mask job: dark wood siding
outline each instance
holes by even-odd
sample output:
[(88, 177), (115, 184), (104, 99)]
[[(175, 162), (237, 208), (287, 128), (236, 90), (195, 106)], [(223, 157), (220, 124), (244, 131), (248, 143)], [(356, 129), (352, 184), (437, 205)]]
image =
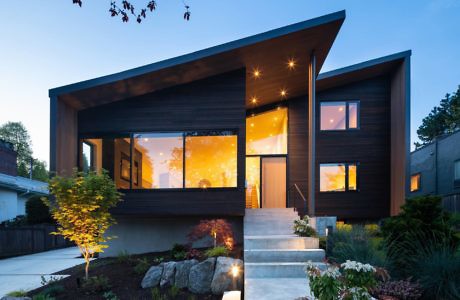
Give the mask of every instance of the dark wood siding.
[(83, 110), (78, 113), (78, 130), (80, 136), (97, 136), (127, 132), (154, 131), (184, 131), (222, 129), (233, 129), (238, 131), (238, 187), (225, 189), (189, 190), (147, 190), (125, 191), (124, 200), (114, 212), (118, 214), (143, 214), (163, 216), (182, 215), (244, 215), (245, 133), (245, 70), (239, 70), (149, 94)]
[[(342, 219), (375, 219), (389, 216), (390, 210), (390, 94), (390, 79), (386, 77), (375, 78), (323, 91), (317, 94), (317, 166), (316, 170), (318, 177), (316, 184), (316, 215), (336, 215)], [(330, 132), (320, 131), (320, 111), (319, 102), (324, 101), (340, 101), (343, 100), (360, 100), (360, 129), (355, 131), (344, 131)], [(333, 162), (359, 162), (358, 185), (359, 191), (353, 192), (319, 193), (319, 163), (332, 163)]]

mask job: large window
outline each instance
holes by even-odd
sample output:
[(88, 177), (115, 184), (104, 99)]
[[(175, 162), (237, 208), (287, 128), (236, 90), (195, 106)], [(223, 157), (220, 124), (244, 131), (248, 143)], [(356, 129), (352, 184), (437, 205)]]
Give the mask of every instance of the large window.
[(261, 177), (260, 168), (261, 170), (260, 161), (260, 156), (252, 156), (250, 157), (246, 157), (246, 208), (260, 208), (260, 181)]
[(357, 178), (358, 164), (354, 163), (330, 163), (326, 164), (320, 164), (320, 192), (334, 192), (355, 191), (358, 189), (357, 182)]
[(140, 133), (132, 134), (132, 138), (127, 137), (94, 139), (82, 139), (80, 143), (80, 169), (84, 171), (106, 169), (112, 176), (118, 189), (147, 189), (192, 188), (237, 187), (237, 134), (232, 131), (206, 131), (202, 132)]
[(341, 102), (321, 102), (320, 107), (320, 128), (322, 131), (333, 130), (342, 130), (359, 129), (359, 101), (343, 101)]
[(206, 135), (194, 133), (187, 134), (185, 140), (185, 187), (190, 188), (234, 187), (237, 187), (237, 136), (227, 132), (220, 132), (219, 135)]
[(420, 190), (421, 186), (421, 175), (420, 173), (416, 173), (418, 174), (411, 175), (410, 187), (410, 191), (412, 192), (416, 192), (416, 191)]
[(246, 155), (252, 155), (277, 154), (287, 154), (287, 133), (288, 119), (287, 108), (278, 108), (278, 109), (246, 118)]
[(133, 182), (134, 187), (147, 189), (170, 188), (183, 188), (183, 133), (143, 133), (133, 135), (134, 146), (133, 151), (134, 159)]

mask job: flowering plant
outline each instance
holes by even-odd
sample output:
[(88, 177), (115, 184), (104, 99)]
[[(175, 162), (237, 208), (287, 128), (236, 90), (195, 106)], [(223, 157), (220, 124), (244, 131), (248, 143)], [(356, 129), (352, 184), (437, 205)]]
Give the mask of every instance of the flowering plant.
[(328, 267), (325, 271), (321, 272), (318, 267), (309, 262), (307, 265), (307, 273), (310, 285), (310, 289), (315, 297), (320, 300), (333, 300), (338, 299), (340, 292), (343, 287), (341, 282), (339, 279), (340, 275), (341, 275), (338, 268), (333, 266)]
[(295, 220), (294, 221), (293, 229), (295, 234), (302, 237), (315, 237), (318, 235), (317, 234), (314, 228), (309, 225), (309, 217), (304, 215), (303, 219)]
[(369, 264), (363, 264), (359, 262), (347, 260), (345, 263), (341, 264), (341, 266), (343, 269), (343, 276), (347, 286), (363, 288), (368, 289), (375, 287), (376, 281), (374, 275), (376, 271), (374, 267)]

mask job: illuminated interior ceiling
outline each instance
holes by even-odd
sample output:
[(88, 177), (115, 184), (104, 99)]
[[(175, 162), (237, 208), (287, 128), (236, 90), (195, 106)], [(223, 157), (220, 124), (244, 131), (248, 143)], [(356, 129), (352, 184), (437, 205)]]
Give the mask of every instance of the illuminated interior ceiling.
[[(247, 108), (252, 107), (250, 100), (255, 95), (258, 99), (258, 106), (279, 101), (281, 89), (285, 88), (289, 97), (305, 95), (307, 91), (307, 67), (310, 56), (314, 51), (317, 63), (316, 74), (318, 74), (345, 18), (345, 11), (340, 11), (331, 14), (290, 25), (213, 47), (126, 71), (97, 78), (57, 88), (50, 90), (50, 97), (57, 97), (75, 109), (79, 110), (150, 93), (170, 87), (194, 81), (235, 70), (246, 69), (247, 75)], [(252, 73), (255, 68), (260, 68), (260, 77), (253, 81)], [(288, 64), (289, 60), (294, 60), (295, 65), (291, 69)]]

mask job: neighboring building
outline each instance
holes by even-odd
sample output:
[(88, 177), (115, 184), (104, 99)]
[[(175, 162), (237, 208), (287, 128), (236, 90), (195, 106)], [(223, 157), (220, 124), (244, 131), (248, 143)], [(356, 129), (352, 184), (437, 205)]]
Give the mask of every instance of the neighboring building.
[(319, 216), (331, 215), (343, 220), (374, 220), (397, 214), (404, 201), (409, 176), (410, 50), (325, 73), (319, 73), (345, 18), (345, 12), (341, 11), (200, 51), (126, 71), (50, 90), (51, 170), (66, 175), (75, 167), (97, 170), (106, 169), (124, 194), (123, 201), (113, 211), (119, 223), (111, 231), (118, 236), (106, 254), (115, 254), (121, 249), (136, 252), (168, 249), (172, 243), (182, 241), (189, 228), (203, 218), (223, 217), (231, 220), (240, 234), (245, 209), (296, 207), (302, 213)]
[[(435, 141), (416, 150), (411, 153), (411, 173), (410, 196), (415, 196), (431, 194), (443, 196), (448, 202), (452, 201), (456, 201), (458, 206), (455, 210), (460, 211), (460, 130), (455, 133), (438, 137)], [(458, 200), (447, 200), (447, 199), (458, 197)], [(446, 203), (444, 205), (451, 205)]]
[(25, 204), (30, 197), (35, 196), (46, 195), (48, 194), (47, 185), (46, 183), (17, 176), (17, 154), (13, 149), (11, 144), (0, 140), (0, 222), (12, 219), (20, 215), (25, 215)]

